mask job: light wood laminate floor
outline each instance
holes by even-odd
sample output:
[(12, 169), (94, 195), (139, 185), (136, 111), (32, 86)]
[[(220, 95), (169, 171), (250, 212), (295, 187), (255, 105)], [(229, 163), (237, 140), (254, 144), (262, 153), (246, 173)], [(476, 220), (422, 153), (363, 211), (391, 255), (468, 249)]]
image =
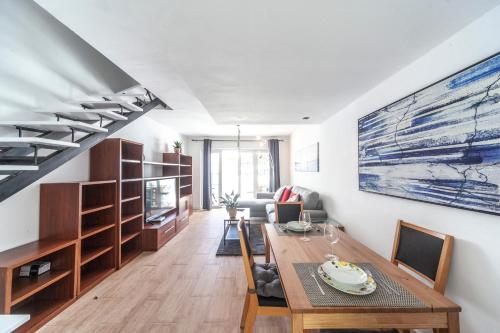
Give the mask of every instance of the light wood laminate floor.
[[(190, 224), (173, 239), (157, 252), (145, 252), (128, 265), (114, 273), (43, 327), (39, 332), (47, 333), (54, 332), (176, 332), (180, 333), (199, 332), (240, 332), (239, 327), (245, 292), (247, 287), (241, 257), (216, 257), (215, 254), (222, 236), (224, 210), (214, 210), (210, 212), (196, 212), (192, 215)], [(290, 332), (290, 319), (282, 318), (258, 316), (254, 332)]]

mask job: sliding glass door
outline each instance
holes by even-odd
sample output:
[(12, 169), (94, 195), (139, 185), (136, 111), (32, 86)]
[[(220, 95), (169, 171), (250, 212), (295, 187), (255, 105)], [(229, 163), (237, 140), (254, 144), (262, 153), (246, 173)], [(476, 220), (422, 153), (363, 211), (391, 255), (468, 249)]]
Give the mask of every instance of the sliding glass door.
[(213, 206), (218, 206), (219, 197), (225, 193), (230, 193), (233, 191), (240, 194), (242, 199), (249, 199), (254, 198), (256, 193), (268, 191), (269, 181), (269, 155), (267, 151), (263, 150), (241, 150), (239, 154), (237, 149), (221, 149), (212, 151), (211, 162), (212, 202)]

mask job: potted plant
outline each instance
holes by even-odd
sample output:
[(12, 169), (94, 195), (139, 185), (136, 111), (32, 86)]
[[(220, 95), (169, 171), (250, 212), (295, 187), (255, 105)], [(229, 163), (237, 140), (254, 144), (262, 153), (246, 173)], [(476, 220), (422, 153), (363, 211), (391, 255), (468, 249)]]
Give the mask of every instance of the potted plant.
[(173, 145), (174, 151), (175, 153), (180, 154), (182, 151), (182, 142), (180, 141), (174, 141)]
[(236, 218), (237, 211), (238, 201), (240, 194), (235, 194), (233, 190), (230, 194), (225, 193), (224, 197), (220, 197), (220, 203), (225, 206), (231, 220)]

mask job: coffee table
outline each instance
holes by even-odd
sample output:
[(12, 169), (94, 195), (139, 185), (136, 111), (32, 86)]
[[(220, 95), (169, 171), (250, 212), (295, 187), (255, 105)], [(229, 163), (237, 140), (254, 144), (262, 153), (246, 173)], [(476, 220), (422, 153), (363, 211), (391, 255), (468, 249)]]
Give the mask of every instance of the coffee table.
[[(223, 242), (225, 246), (225, 244), (226, 236), (229, 229), (233, 223), (234, 222), (238, 223), (243, 216), (244, 221), (249, 229), (250, 221), (250, 209), (248, 208), (237, 208), (237, 213), (235, 218), (230, 218), (228, 214), (226, 212), (226, 217), (224, 220), (224, 229)], [(250, 231), (248, 228), (248, 235), (250, 239)], [(237, 238), (227, 238), (230, 239), (239, 239)]]

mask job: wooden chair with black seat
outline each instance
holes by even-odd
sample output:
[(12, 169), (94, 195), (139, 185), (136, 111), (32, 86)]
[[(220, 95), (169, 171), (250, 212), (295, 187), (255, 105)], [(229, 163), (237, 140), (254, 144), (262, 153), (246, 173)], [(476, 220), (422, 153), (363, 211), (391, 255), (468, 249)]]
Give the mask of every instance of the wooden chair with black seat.
[(240, 326), (244, 332), (252, 332), (255, 320), (257, 315), (278, 316), (290, 316), (290, 313), (279, 278), (276, 266), (271, 264), (259, 264), (255, 263), (248, 240), (248, 236), (244, 219), (242, 218), (238, 224), (238, 231), (239, 235), (244, 267), (248, 285)]
[[(452, 253), (453, 243), (453, 236), (441, 233), (409, 223), (402, 220), (398, 220), (391, 260), (393, 264), (407, 268), (421, 277), (433, 284), (433, 289), (442, 294), (444, 294), (447, 282)], [(440, 332), (437, 328), (433, 332)]]
[(275, 203), (275, 223), (287, 223), (291, 221), (296, 221), (299, 219), (299, 215), (303, 212), (303, 204), (302, 200), (297, 202), (291, 202)]
[[(453, 243), (453, 237), (449, 235), (444, 234), (409, 223), (402, 220), (398, 220), (391, 259), (392, 263), (398, 266), (400, 265), (408, 269), (433, 284), (433, 289), (442, 294), (443, 294), (446, 286), (451, 259)], [(353, 332), (366, 333), (370, 331), (322, 330), (321, 333), (340, 333)], [(412, 330), (398, 330), (404, 333), (410, 332)], [(439, 332), (439, 329), (434, 329), (435, 333)]]
[[(298, 201), (296, 202), (276, 202), (274, 212), (274, 219), (275, 223), (286, 223), (292, 221), (296, 221), (299, 219), (299, 215), (303, 212), (303, 201)], [(270, 262), (270, 248), (266, 230), (264, 225), (261, 226), (264, 241), (265, 253), (265, 262), (268, 263)]]

